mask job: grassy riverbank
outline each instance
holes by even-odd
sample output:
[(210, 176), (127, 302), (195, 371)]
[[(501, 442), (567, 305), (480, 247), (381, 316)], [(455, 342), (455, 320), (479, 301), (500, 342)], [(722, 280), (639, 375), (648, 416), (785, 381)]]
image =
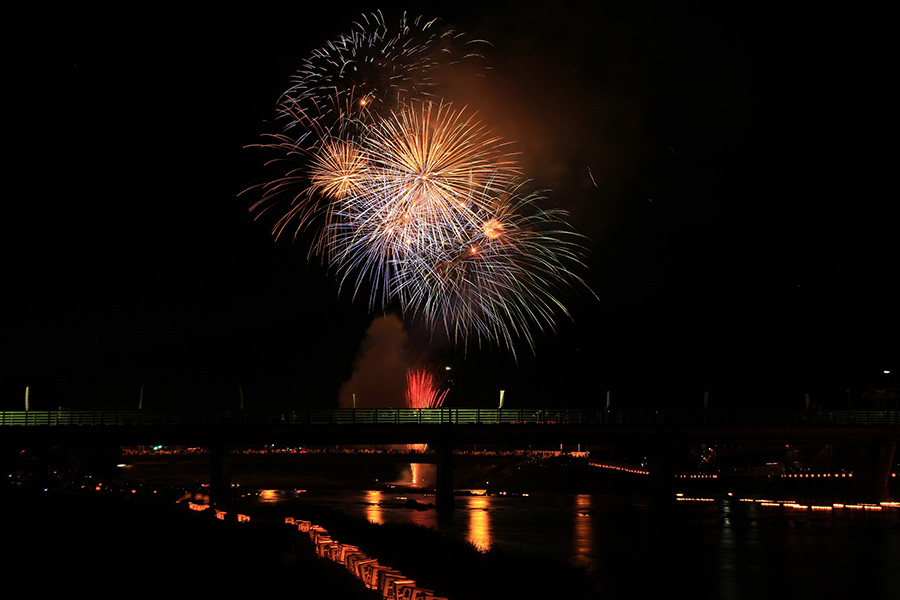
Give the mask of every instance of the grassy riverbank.
[(410, 523), (377, 524), (322, 507), (306, 507), (303, 514), (286, 513), (280, 506), (258, 512), (261, 519), (273, 522), (283, 520), (284, 516), (292, 516), (324, 526), (334, 540), (358, 547), (368, 555), (398, 570), (421, 586), (453, 599), (482, 600), (501, 598), (564, 598), (576, 600), (596, 598), (596, 587), (588, 570), (553, 558), (509, 552), (498, 549), (481, 552), (468, 543)]
[(5, 516), (4, 547), (13, 552), (4, 566), (11, 579), (38, 593), (73, 593), (77, 590), (89, 590), (94, 597), (111, 597), (138, 591), (142, 594), (204, 594), (225, 594), (230, 598), (238, 594), (277, 591), (303, 591), (311, 597), (333, 597), (351, 600), (373, 600), (378, 596), (362, 587), (339, 566), (322, 561), (309, 552), (295, 551), (295, 536), (287, 527), (264, 523), (243, 524), (224, 522), (176, 506), (174, 502), (137, 500), (132, 498), (4, 488), (0, 493), (0, 502)]
[[(137, 589), (149, 593), (253, 593), (277, 591), (302, 593), (304, 597), (331, 597), (349, 600), (373, 600), (379, 596), (362, 585), (341, 566), (316, 556), (309, 538), (283, 523), (285, 515), (275, 510), (257, 510), (249, 524), (218, 520), (175, 503), (175, 496), (135, 497), (121, 493), (68, 492), (6, 487), (0, 491), (0, 501), (8, 521), (4, 535), (5, 546), (14, 550), (8, 571), (43, 592), (70, 593), (75, 589), (90, 588), (102, 597)], [(483, 554), (468, 544), (410, 524), (377, 525), (321, 508), (304, 515), (291, 515), (325, 526), (335, 540), (357, 546), (369, 555), (415, 579), (417, 583), (450, 598), (472, 600), (517, 597), (586, 599), (596, 597), (588, 572), (559, 561), (492, 550)]]

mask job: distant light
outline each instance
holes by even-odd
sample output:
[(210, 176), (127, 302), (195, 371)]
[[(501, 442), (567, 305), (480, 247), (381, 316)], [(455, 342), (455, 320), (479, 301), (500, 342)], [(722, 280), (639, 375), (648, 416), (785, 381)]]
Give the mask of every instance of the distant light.
[(884, 370), (883, 373), (886, 374), (890, 374), (891, 371), (889, 370)]

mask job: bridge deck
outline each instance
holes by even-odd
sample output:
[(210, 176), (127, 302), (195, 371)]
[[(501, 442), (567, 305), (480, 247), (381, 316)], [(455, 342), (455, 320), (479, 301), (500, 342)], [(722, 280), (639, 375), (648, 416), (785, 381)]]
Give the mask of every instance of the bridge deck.
[(466, 409), (462, 408), (414, 409), (370, 409), (230, 411), (0, 411), (0, 442), (107, 443), (126, 445), (158, 443), (175, 444), (234, 444), (281, 443), (311, 445), (424, 443), (444, 446), (469, 443), (527, 444), (594, 443), (641, 439), (654, 443), (674, 440), (710, 443), (733, 440), (749, 442), (896, 442), (900, 437), (900, 415), (895, 411), (619, 411), (556, 409)]
[(415, 409), (401, 408), (370, 408), (366, 409), (330, 409), (152, 411), (148, 410), (106, 410), (0, 411), (0, 426), (60, 426), (155, 425), (165, 426), (230, 425), (276, 426), (291, 425), (354, 425), (443, 424), (461, 425), (482, 424), (566, 424), (614, 426), (630, 426), (807, 427), (867, 427), (900, 425), (900, 410), (791, 411), (781, 410), (634, 410), (618, 411), (579, 409), (508, 409), (452, 408)]

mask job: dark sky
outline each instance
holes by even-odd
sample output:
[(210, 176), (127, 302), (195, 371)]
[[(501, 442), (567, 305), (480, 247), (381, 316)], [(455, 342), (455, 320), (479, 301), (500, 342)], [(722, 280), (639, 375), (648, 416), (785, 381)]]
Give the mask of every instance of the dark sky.
[[(536, 335), (535, 355), (520, 347), (517, 363), (504, 348), (425, 348), (418, 331), (408, 330), (408, 360), (454, 366), (449, 405), (494, 407), (498, 389), (507, 389), (507, 405), (598, 406), (609, 389), (622, 404), (700, 403), (704, 389), (723, 403), (799, 407), (807, 391), (832, 405), (867, 387), (889, 384), (882, 370), (898, 371), (896, 186), (888, 171), (893, 150), (887, 19), (875, 12), (692, 3), (599, 2), (589, 9), (575, 3), (458, 3), (438, 16), (472, 37), (491, 41), (485, 61), (493, 68), (479, 85), (452, 89), (455, 101), (469, 103), (492, 128), (518, 144), (524, 169), (589, 239), (586, 279), (595, 293), (564, 298), (573, 318), (560, 318), (557, 332)], [(248, 406), (333, 406), (352, 369), (374, 315), (365, 303), (339, 296), (333, 278), (307, 256), (305, 243), (275, 242), (264, 225), (253, 221), (240, 191), (264, 177), (260, 155), (244, 147), (257, 142), (290, 76), (303, 59), (374, 6), (344, 3), (312, 9), (274, 5), (169, 11), (151, 5), (114, 14), (80, 6), (20, 16), (7, 52), (7, 193), (1, 231), (4, 252), (0, 408), (18, 409), (29, 385), (33, 408), (134, 406), (143, 385), (147, 407), (235, 406), (241, 385)]]

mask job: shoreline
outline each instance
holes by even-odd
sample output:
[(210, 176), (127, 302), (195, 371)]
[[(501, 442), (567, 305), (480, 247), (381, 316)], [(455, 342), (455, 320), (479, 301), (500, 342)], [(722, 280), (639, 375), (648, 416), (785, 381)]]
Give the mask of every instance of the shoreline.
[[(216, 519), (210, 510), (199, 513), (177, 504), (174, 497), (134, 497), (125, 492), (94, 493), (7, 487), (0, 492), (4, 510), (16, 516), (15, 526), (7, 529), (6, 544), (18, 549), (11, 564), (12, 572), (41, 580), (48, 572), (55, 575), (45, 586), (45, 590), (63, 592), (76, 580), (120, 589), (137, 584), (158, 593), (170, 593), (174, 589), (196, 592), (258, 592), (259, 586), (285, 591), (296, 589), (315, 597), (338, 597), (348, 600), (376, 600), (381, 596), (367, 588), (341, 565), (317, 556), (310, 538), (284, 523), (284, 511), (256, 508), (249, 523), (239, 523), (236, 518)], [(552, 597), (563, 589), (565, 597), (577, 600), (596, 597), (588, 570), (557, 561), (494, 550), (482, 553), (467, 543), (412, 524), (377, 525), (327, 509), (316, 509), (312, 514), (291, 516), (320, 523), (340, 542), (357, 546), (369, 555), (415, 579), (419, 585), (451, 599), (484, 600), (507, 596), (526, 597), (537, 588)], [(539, 582), (521, 582), (496, 579), (493, 575), (524, 567), (548, 575)]]
[(376, 600), (378, 596), (357, 588), (341, 569), (320, 563), (315, 554), (297, 551), (296, 540), (289, 530), (262, 521), (250, 525), (220, 521), (209, 515), (194, 513), (171, 502), (108, 495), (104, 496), (37, 489), (7, 489), (0, 491), (3, 509), (7, 515), (15, 515), (14, 522), (4, 528), (6, 546), (14, 549), (8, 571), (28, 580), (40, 582), (40, 590), (48, 592), (70, 593), (73, 585), (119, 591), (140, 587), (143, 591), (162, 594), (184, 592), (201, 594), (218, 593), (257, 593), (261, 587), (282, 590), (303, 587), (314, 596), (332, 594), (351, 600)]
[[(376, 524), (341, 512), (338, 508), (322, 506), (302, 508), (285, 504), (255, 505), (250, 512), (251, 523), (239, 523), (233, 515), (220, 522), (210, 509), (201, 514), (187, 509), (186, 503), (177, 503), (178, 485), (152, 492), (152, 486), (121, 481), (119, 486), (69, 491), (58, 486), (48, 493), (39, 488), (5, 489), (0, 495), (8, 514), (15, 514), (17, 534), (7, 537), (10, 546), (18, 549), (13, 571), (32, 578), (54, 573), (49, 589), (64, 591), (67, 581), (101, 581), (108, 586), (128, 586), (139, 580), (155, 591), (190, 590), (256, 591), (263, 584), (270, 590), (303, 590), (353, 600), (379, 598), (339, 564), (317, 557), (310, 538), (284, 523), (285, 517), (306, 520), (325, 527), (337, 542), (358, 546), (363, 552), (451, 600), (477, 600), (500, 597), (537, 597), (596, 598), (601, 583), (591, 568), (575, 566), (561, 559), (494, 548), (482, 553), (463, 540), (409, 523)], [(625, 502), (626, 496), (615, 494), (624, 501), (615, 511), (642, 516), (636, 521), (645, 533), (661, 527), (679, 535), (691, 535), (701, 521), (678, 519), (668, 524), (666, 517), (686, 514), (677, 507), (674, 513)], [(500, 573), (527, 573), (533, 576), (523, 581), (496, 576)], [(779, 516), (795, 523), (798, 514), (774, 508)], [(813, 524), (822, 520), (811, 514), (802, 520)], [(239, 501), (232, 505), (236, 515), (245, 508)]]

